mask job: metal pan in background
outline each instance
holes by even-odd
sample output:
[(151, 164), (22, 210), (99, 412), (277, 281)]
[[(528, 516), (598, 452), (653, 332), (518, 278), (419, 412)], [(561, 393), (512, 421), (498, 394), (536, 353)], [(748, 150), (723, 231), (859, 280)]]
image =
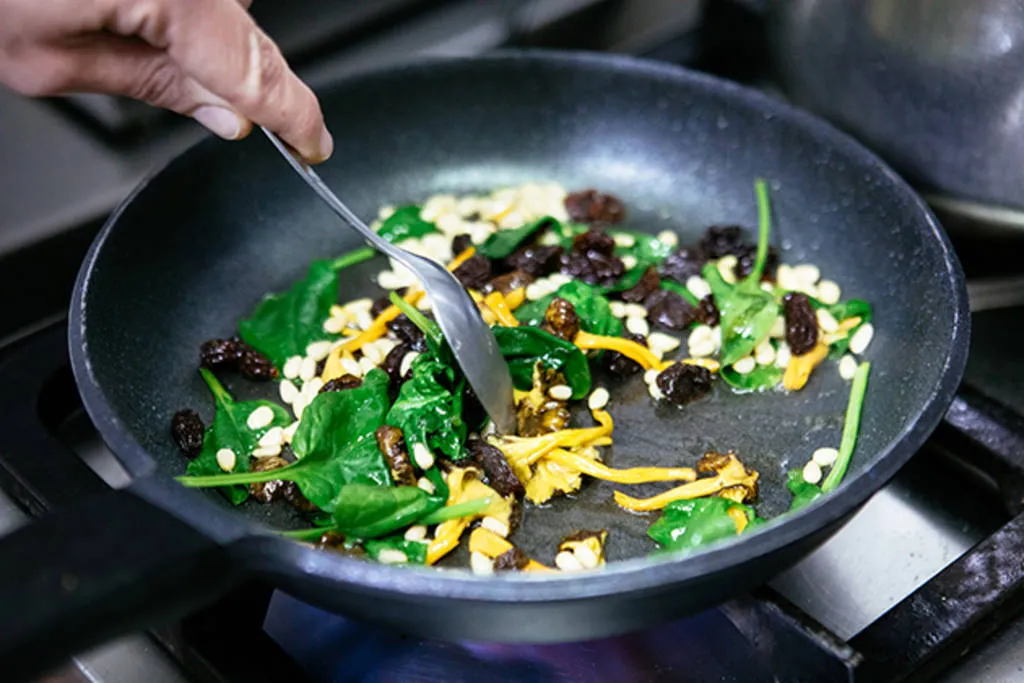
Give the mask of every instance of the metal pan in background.
[[(203, 142), (148, 180), (123, 204), (94, 244), (77, 282), (70, 320), (71, 362), (86, 408), (107, 444), (133, 477), (131, 485), (44, 517), (0, 543), (0, 665), (13, 677), (33, 666), (210, 600), (243, 575), (259, 577), (306, 601), (359, 619), (434, 638), (539, 642), (577, 640), (633, 630), (700, 610), (764, 582), (823, 542), (902, 466), (937, 425), (963, 372), (970, 326), (961, 269), (940, 226), (917, 196), (873, 154), (818, 119), (739, 86), (671, 66), (608, 55), (525, 52), (431, 62), (360, 75), (320, 94), (338, 144), (334, 157), (319, 172), (365, 218), (381, 205), (420, 200), (439, 191), (482, 191), (506, 183), (555, 179), (570, 188), (598, 187), (625, 200), (629, 227), (654, 232), (671, 227), (689, 242), (714, 223), (757, 224), (753, 180), (762, 176), (772, 185), (776, 242), (787, 262), (812, 261), (853, 295), (876, 304), (873, 366), (856, 458), (843, 485), (814, 505), (744, 536), (686, 557), (646, 558), (652, 546), (643, 534), (651, 519), (624, 513), (610, 502), (611, 485), (588, 481), (578, 498), (528, 512), (516, 539), (528, 552), (548, 552), (566, 531), (600, 525), (610, 530), (608, 567), (585, 575), (476, 577), (467, 572), (379, 565), (320, 551), (268, 534), (267, 527), (301, 524), (286, 507), (249, 504), (235, 510), (214, 491), (187, 490), (172, 480), (186, 465), (167, 433), (171, 414), (185, 406), (211, 405), (197, 372), (197, 347), (206, 338), (228, 334), (265, 292), (279, 290), (301, 276), (311, 260), (353, 248), (358, 242), (302, 184), (266, 141), (257, 137), (239, 143)], [(761, 512), (774, 516), (787, 508), (783, 474), (823, 442), (837, 443), (849, 388), (835, 372), (824, 371), (799, 395), (736, 396), (724, 390), (683, 410), (650, 404), (641, 378), (614, 391), (615, 445), (607, 459), (616, 466), (690, 462), (709, 448), (732, 448), (762, 476)], [(365, 291), (376, 262), (344, 273), (345, 299)], [(255, 388), (237, 382), (228, 387), (243, 397)], [(663, 487), (652, 484), (631, 490), (641, 496)]]

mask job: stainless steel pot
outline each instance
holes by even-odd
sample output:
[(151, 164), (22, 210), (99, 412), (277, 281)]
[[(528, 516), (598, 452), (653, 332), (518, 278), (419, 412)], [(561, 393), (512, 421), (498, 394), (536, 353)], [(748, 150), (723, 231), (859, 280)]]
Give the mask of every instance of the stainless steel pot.
[(1024, 230), (1024, 0), (770, 0), (767, 4), (770, 47), (781, 88), (792, 101), (835, 122), (883, 156), (938, 208), (963, 216), (995, 216), (998, 227)]

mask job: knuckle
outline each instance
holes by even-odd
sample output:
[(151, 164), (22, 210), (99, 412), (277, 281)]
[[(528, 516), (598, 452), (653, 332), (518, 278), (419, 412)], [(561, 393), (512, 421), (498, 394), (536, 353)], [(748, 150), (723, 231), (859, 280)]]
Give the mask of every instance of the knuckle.
[(165, 107), (175, 103), (179, 95), (180, 75), (178, 69), (171, 61), (160, 59), (146, 65), (138, 75), (130, 87), (129, 96), (149, 103), (155, 106)]

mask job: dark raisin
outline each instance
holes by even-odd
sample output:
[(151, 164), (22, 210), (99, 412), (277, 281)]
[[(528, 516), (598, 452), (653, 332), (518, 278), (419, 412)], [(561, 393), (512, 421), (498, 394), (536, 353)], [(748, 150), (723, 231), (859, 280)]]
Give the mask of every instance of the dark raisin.
[[(607, 351), (603, 357), (603, 364), (607, 371), (613, 375), (624, 378), (635, 374), (643, 368), (640, 365), (631, 359), (617, 352), (611, 351)], [(646, 338), (642, 335), (627, 333), (624, 337), (645, 346), (647, 342)]]
[(491, 279), (480, 292), (488, 294), (494, 291), (500, 291), (504, 296), (519, 288), (524, 288), (533, 282), (535, 278), (531, 275), (520, 270), (516, 270)]
[(530, 560), (524, 551), (517, 547), (513, 546), (512, 548), (498, 556), (494, 559), (493, 564), (494, 571), (498, 572), (503, 571), (518, 571), (523, 569), (529, 564)]
[[(274, 480), (265, 482), (258, 482), (249, 484), (250, 494), (257, 500), (264, 503), (270, 503), (282, 499), (284, 495), (285, 482), (281, 480)], [(281, 468), (289, 465), (288, 461), (278, 455), (268, 457), (250, 458), (250, 472), (262, 472)]]
[(401, 384), (411, 377), (411, 368), (404, 377), (400, 376), (401, 363), (406, 354), (412, 350), (411, 346), (407, 343), (400, 343), (394, 347), (386, 356), (380, 367), (388, 374), (391, 388), (397, 391)]
[(318, 393), (323, 393), (346, 390), (360, 387), (362, 383), (362, 378), (349, 374), (345, 374), (341, 376), (330, 380), (324, 384)]
[[(389, 293), (380, 297), (374, 301), (371, 307), (370, 312), (371, 317), (376, 318), (386, 309), (393, 305), (389, 297)], [(400, 288), (395, 291), (398, 296), (405, 296), (407, 289), (405, 288)]]
[(375, 436), (380, 452), (384, 455), (389, 467), (393, 482), (397, 485), (416, 486), (416, 478), (402, 430), (396, 427), (388, 425), (381, 425), (375, 432)]
[[(748, 276), (753, 270), (756, 263), (757, 245), (753, 244), (744, 247), (737, 256), (738, 262), (735, 270), (737, 278), (742, 279)], [(762, 280), (769, 279), (774, 279), (779, 262), (779, 256), (777, 250), (773, 247), (769, 247), (766, 257), (765, 264), (762, 274)]]
[(366, 557), (366, 550), (360, 545), (349, 542), (343, 534), (334, 531), (330, 531), (322, 534), (315, 546), (321, 550), (326, 550), (344, 555), (349, 557), (362, 558)]
[(509, 519), (509, 535), (513, 534), (518, 529), (522, 522), (524, 514), (524, 507), (519, 499), (513, 499), (511, 513)]
[(289, 481), (284, 483), (283, 494), (284, 498), (291, 507), (302, 512), (310, 513), (320, 510), (317, 506), (307, 499), (294, 481)]
[(398, 337), (403, 342), (409, 346), (412, 350), (423, 351), (427, 349), (424, 333), (403, 313), (387, 323), (386, 324), (387, 329)]
[(697, 246), (685, 246), (678, 249), (667, 256), (661, 265), (660, 272), (663, 277), (673, 280), (684, 285), (690, 276), (700, 275), (707, 260), (706, 254)]
[(792, 354), (797, 356), (806, 354), (816, 347), (818, 340), (818, 328), (816, 314), (806, 294), (795, 292), (789, 292), (783, 298), (783, 302), (786, 331), (786, 340)]
[(648, 309), (648, 321), (660, 328), (670, 330), (682, 330), (689, 326), (695, 319), (697, 314), (696, 309), (680, 295), (675, 292), (666, 290), (658, 290), (646, 298), (644, 306)]
[(595, 251), (585, 252), (574, 251), (562, 255), (560, 267), (561, 271), (567, 275), (593, 285), (611, 286), (618, 282), (626, 270), (620, 258), (614, 256), (607, 256)]
[(489, 281), (492, 275), (492, 267), (490, 259), (480, 254), (476, 254), (465, 261), (454, 270), (453, 274), (465, 288), (479, 290)]
[(657, 376), (657, 385), (667, 399), (679, 405), (684, 405), (700, 398), (711, 390), (711, 374), (709, 370), (701, 366), (683, 363), (674, 363)]
[(604, 255), (613, 255), (615, 246), (614, 238), (602, 230), (590, 229), (585, 232), (578, 235), (574, 238), (572, 250), (580, 252), (595, 252)]
[(255, 349), (250, 348), (246, 348), (243, 352), (239, 365), (239, 370), (243, 376), (249, 379), (257, 381), (268, 381), (277, 377), (278, 372), (269, 358)]
[(720, 313), (715, 302), (712, 293), (701, 299), (695, 313), (696, 319), (700, 322), (711, 327), (717, 326), (720, 321)]
[(486, 475), (488, 484), (503, 497), (507, 497), (511, 495), (521, 495), (525, 493), (523, 485), (512, 469), (501, 450), (487, 443), (481, 439), (469, 439), (466, 443), (466, 448), (478, 465), (482, 467)]
[(644, 272), (637, 284), (621, 293), (621, 297), (624, 301), (636, 303), (642, 302), (655, 292), (659, 290), (660, 284), (660, 278), (654, 266), (649, 266)]
[(190, 459), (199, 455), (202, 450), (205, 428), (202, 420), (196, 411), (189, 409), (184, 409), (179, 411), (173, 416), (171, 429), (173, 438), (180, 450)]
[(533, 277), (545, 277), (559, 268), (560, 259), (563, 253), (562, 247), (555, 245), (528, 245), (517, 250), (504, 259), (503, 265), (508, 269), (521, 271)]
[(545, 331), (566, 341), (572, 342), (580, 330), (580, 321), (573, 305), (565, 299), (555, 296), (547, 307), (541, 328)]
[(612, 224), (620, 222), (623, 218), (625, 213), (622, 202), (612, 195), (599, 193), (595, 190), (590, 189), (569, 194), (564, 201), (565, 206), (571, 220), (576, 222)]
[(740, 256), (748, 245), (744, 238), (744, 230), (739, 226), (711, 226), (707, 230), (700, 243), (701, 249), (708, 259), (717, 259), (730, 254)]
[(451, 246), (453, 255), (457, 256), (473, 245), (471, 236), (467, 233), (462, 233), (457, 235), (453, 238)]
[(237, 368), (246, 346), (236, 338), (229, 339), (212, 339), (203, 343), (200, 348), (200, 359), (201, 365), (209, 369), (219, 371), (229, 371)]

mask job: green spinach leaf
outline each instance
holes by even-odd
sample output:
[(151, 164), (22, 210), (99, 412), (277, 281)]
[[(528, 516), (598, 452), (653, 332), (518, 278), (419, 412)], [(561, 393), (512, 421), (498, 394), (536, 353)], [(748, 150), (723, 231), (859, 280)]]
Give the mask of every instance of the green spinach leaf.
[(647, 533), (667, 551), (689, 550), (722, 539), (738, 535), (735, 522), (728, 514), (730, 509), (737, 508), (743, 511), (750, 523), (757, 519), (753, 508), (732, 501), (721, 497), (712, 497), (674, 501), (664, 508), (663, 515), (650, 526)]
[(737, 389), (749, 391), (761, 391), (774, 388), (781, 382), (784, 375), (784, 370), (773, 365), (763, 366), (758, 365), (752, 372), (745, 374), (740, 374), (731, 366), (721, 366), (719, 373), (720, 377), (728, 384)]
[(400, 297), (397, 292), (392, 291), (389, 296), (390, 301), (415, 325), (424, 333), (427, 344), (434, 355), (440, 358), (451, 359), (451, 355), (440, 327), (436, 322), (428, 318), (416, 308)]
[(401, 429), (410, 451), (416, 443), (422, 443), (435, 452), (443, 453), (450, 459), (457, 462), (468, 456), (463, 447), (468, 429), (462, 417), (462, 379), (452, 367), (436, 359), (432, 354), (424, 353), (415, 360), (412, 367), (412, 378), (402, 384), (398, 397), (388, 413), (386, 423)]
[(389, 485), (390, 479), (389, 470), (377, 446), (374, 432), (383, 422), (389, 406), (387, 374), (379, 369), (372, 369), (365, 377), (362, 386), (346, 390), (319, 394), (305, 410), (291, 445), (299, 460), (283, 468), (260, 472), (242, 472), (209, 476), (187, 476), (178, 478), (179, 482), (188, 487), (213, 487), (279, 480), (294, 481), (309, 500), (322, 510), (330, 511), (335, 498), (345, 484)]
[(821, 489), (823, 493), (827, 493), (835, 489), (841, 482), (849, 466), (856, 445), (870, 367), (870, 362), (862, 362), (858, 367), (854, 376), (851, 386), (838, 457), (822, 484)]
[[(214, 397), (216, 412), (213, 424), (204, 435), (203, 448), (199, 456), (188, 464), (187, 471), (189, 475), (195, 476), (224, 474), (217, 461), (216, 454), (220, 449), (227, 448), (232, 450), (236, 457), (233, 472), (247, 473), (249, 469), (250, 455), (258, 446), (258, 441), (270, 428), (287, 426), (291, 421), (288, 412), (277, 404), (267, 401), (256, 401), (236, 402), (210, 370), (203, 368), (199, 370)], [(259, 429), (251, 429), (246, 422), (253, 411), (264, 406), (272, 410), (273, 418), (269, 424)], [(232, 486), (223, 488), (222, 492), (234, 505), (243, 502), (248, 496), (248, 486)]]
[(335, 530), (350, 538), (369, 539), (381, 537), (412, 524), (427, 514), (444, 506), (445, 500), (429, 494), (415, 486), (376, 486), (350, 482), (341, 487), (333, 503), (332, 515)]
[(795, 511), (807, 506), (823, 495), (821, 488), (804, 480), (802, 470), (792, 470), (787, 473), (787, 487), (794, 497), (790, 507), (790, 511)]
[(401, 535), (395, 535), (384, 538), (366, 541), (363, 545), (369, 557), (375, 561), (379, 560), (381, 550), (397, 550), (405, 554), (409, 564), (425, 565), (429, 542), (423, 541), (407, 540)]
[(580, 281), (573, 281), (563, 285), (553, 294), (521, 305), (515, 312), (517, 319), (525, 325), (538, 326), (543, 322), (545, 313), (553, 298), (557, 296), (571, 303), (580, 319), (582, 329), (593, 334), (608, 336), (621, 336), (623, 329), (622, 321), (612, 315), (609, 300), (603, 295), (606, 290)]
[(540, 232), (546, 229), (559, 227), (559, 223), (556, 219), (549, 217), (543, 217), (537, 220), (514, 229), (500, 229), (490, 235), (487, 239), (476, 247), (477, 253), (492, 259), (501, 259), (510, 255), (520, 246)]
[(304, 280), (296, 283), (284, 293), (269, 295), (263, 298), (250, 317), (239, 322), (239, 332), (242, 339), (249, 345), (268, 356), (278, 369), (282, 368), (288, 357), (305, 354), (305, 349), (311, 342), (338, 337), (323, 330), (323, 324), (330, 314), (330, 308), (337, 302), (339, 282), (338, 270), (372, 258), (375, 252), (371, 247), (365, 247), (349, 253), (333, 261), (319, 260), (311, 264)]
[(435, 224), (422, 219), (420, 215), (420, 206), (409, 205), (398, 208), (386, 219), (382, 223), (377, 232), (380, 236), (392, 243), (399, 243), (409, 238), (418, 237), (439, 231)]
[(573, 391), (573, 398), (579, 399), (587, 395), (591, 386), (591, 377), (587, 358), (578, 347), (535, 327), (524, 326), (516, 327), (507, 327), (495, 326), (492, 330), (507, 362), (515, 385), (521, 390), (529, 390), (532, 386), (533, 367), (538, 361), (548, 368), (560, 371)]

